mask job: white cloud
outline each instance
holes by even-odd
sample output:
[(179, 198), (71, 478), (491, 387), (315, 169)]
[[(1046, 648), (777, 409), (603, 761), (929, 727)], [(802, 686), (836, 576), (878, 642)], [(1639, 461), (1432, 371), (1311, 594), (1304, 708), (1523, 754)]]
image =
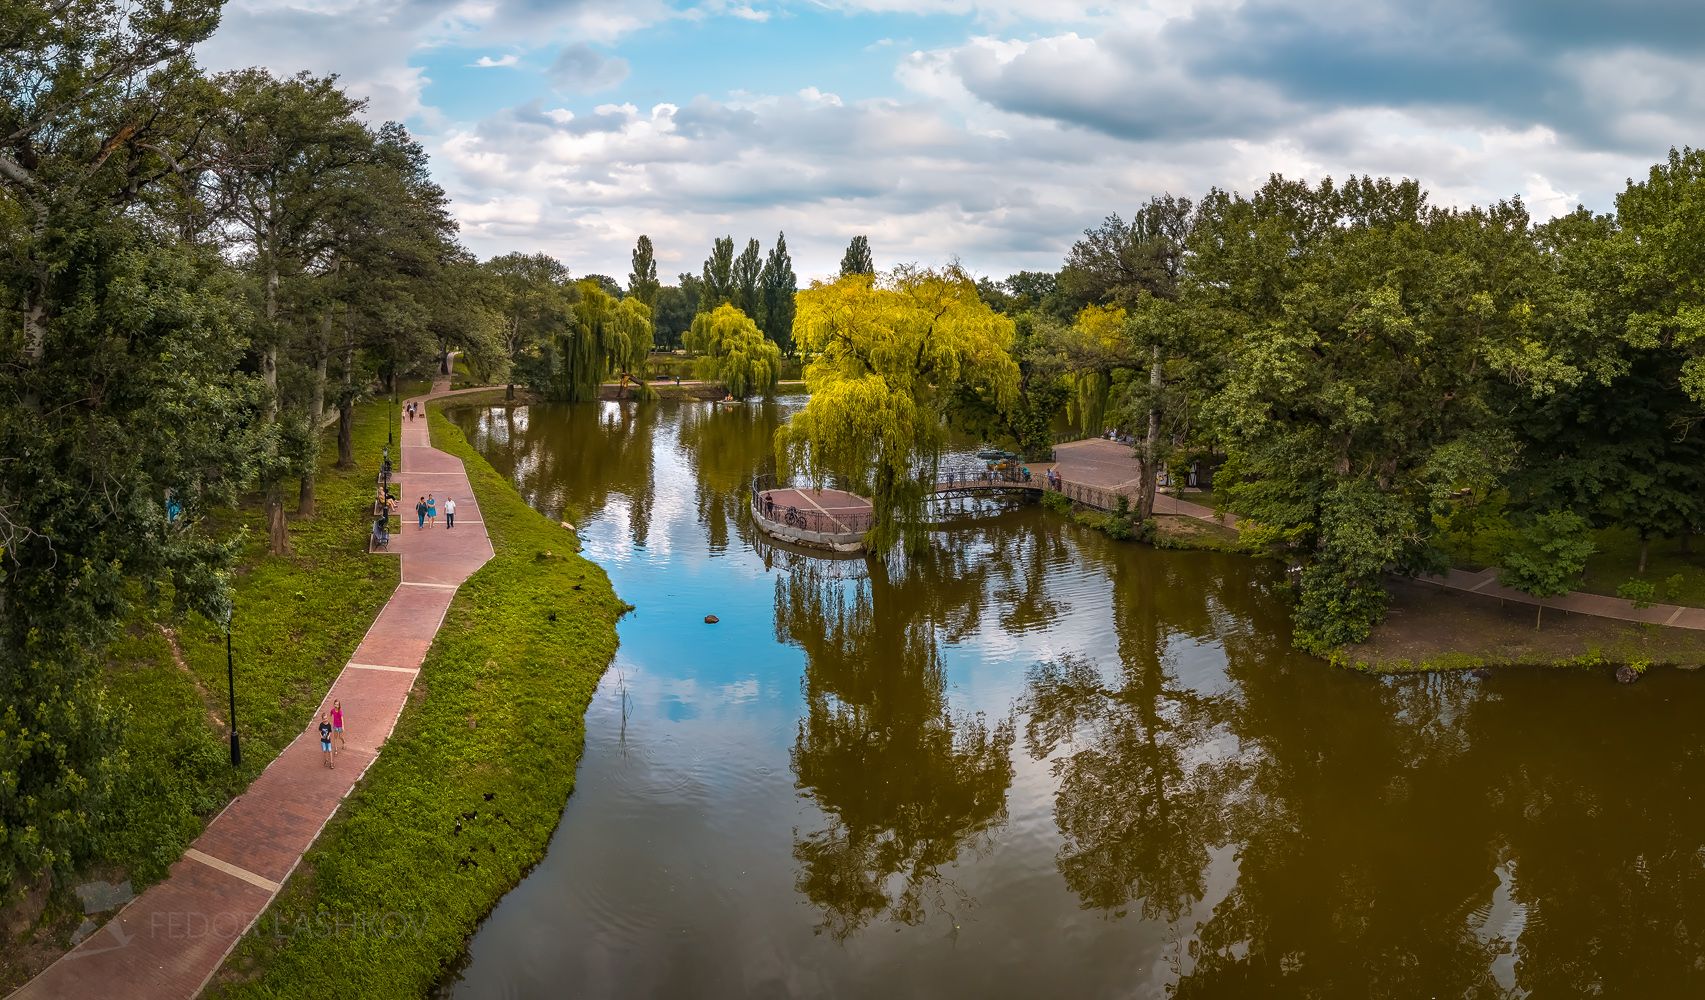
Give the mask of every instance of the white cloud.
[(493, 68), (512, 67), (518, 64), (519, 56), (513, 53), (509, 53), (495, 59), (489, 56), (482, 56), (469, 66), (475, 68)]

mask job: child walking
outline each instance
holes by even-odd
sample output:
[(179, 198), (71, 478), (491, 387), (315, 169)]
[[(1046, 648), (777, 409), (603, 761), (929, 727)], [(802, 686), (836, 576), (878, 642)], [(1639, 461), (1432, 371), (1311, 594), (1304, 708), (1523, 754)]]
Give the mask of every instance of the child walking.
[(333, 757), (332, 734), (332, 726), (323, 712), (319, 726), (319, 732), (323, 761), (327, 768), (336, 768)]
[(340, 751), (346, 748), (344, 733), (344, 719), (340, 699), (334, 699), (330, 717), (333, 732), (336, 737), (338, 747)]

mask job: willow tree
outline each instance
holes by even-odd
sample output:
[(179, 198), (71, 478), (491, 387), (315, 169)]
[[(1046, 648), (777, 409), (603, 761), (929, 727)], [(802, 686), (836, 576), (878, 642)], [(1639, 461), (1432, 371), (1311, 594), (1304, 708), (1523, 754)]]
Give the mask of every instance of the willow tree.
[(724, 303), (711, 312), (697, 315), (684, 339), (686, 347), (699, 355), (696, 365), (700, 379), (721, 383), (730, 395), (742, 399), (755, 394), (772, 395), (779, 381), (781, 358), (780, 348), (764, 336), (753, 320), (732, 305)]
[(798, 296), (793, 335), (799, 350), (813, 359), (804, 372), (811, 399), (778, 434), (778, 450), (818, 482), (833, 474), (870, 496), (875, 509), (869, 544), (879, 553), (899, 540), (903, 529), (917, 523), (928, 482), (932, 481), (945, 439), (947, 404), (965, 393), (982, 397), (995, 407), (1010, 406), (1016, 391), (1018, 369), (1011, 352), (1015, 334), (1012, 321), (990, 309), (980, 298), (974, 283), (957, 265), (940, 271), (899, 267), (881, 278), (853, 273), (830, 283), (816, 282)]
[(652, 345), (651, 310), (635, 297), (616, 299), (595, 280), (583, 279), (574, 285), (575, 299), (569, 310), (568, 321), (555, 336), (550, 364), (550, 394), (555, 399), (572, 402), (594, 400), (603, 381), (618, 371), (639, 380), (642, 366)]

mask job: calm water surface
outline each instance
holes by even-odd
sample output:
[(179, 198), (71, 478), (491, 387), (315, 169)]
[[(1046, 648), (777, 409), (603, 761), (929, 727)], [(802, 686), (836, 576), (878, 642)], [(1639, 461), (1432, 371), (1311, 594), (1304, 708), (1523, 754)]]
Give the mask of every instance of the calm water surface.
[(499, 905), (471, 943), (466, 967), (445, 992), (456, 997), (1038, 996), (1696, 996), (1705, 994), (1705, 769), (1697, 675), (1665, 673), (1625, 689), (1594, 672), (1370, 679), (1292, 653), (1276, 573), (1255, 560), (1116, 544), (1032, 506), (947, 515), (933, 551), (883, 572), (864, 563), (798, 557), (765, 545), (744, 515), (743, 483), (769, 461), (772, 431), (798, 401), (727, 408), (692, 402), (460, 411), (460, 425), (539, 510), (579, 524), (586, 549), (637, 611), (621, 623), (621, 648), (591, 707), (579, 779), (544, 863)]

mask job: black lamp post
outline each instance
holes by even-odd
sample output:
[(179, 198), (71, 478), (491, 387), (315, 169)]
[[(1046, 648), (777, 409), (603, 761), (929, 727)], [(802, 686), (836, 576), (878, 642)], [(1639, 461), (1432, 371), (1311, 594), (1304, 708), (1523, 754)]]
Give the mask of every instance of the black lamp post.
[(240, 748), (237, 727), (234, 685), (234, 666), (232, 654), (231, 631), (231, 616), (228, 615), (226, 626), (228, 682), (230, 713), (230, 731), (229, 736), (231, 765), (237, 768), (240, 764)]

